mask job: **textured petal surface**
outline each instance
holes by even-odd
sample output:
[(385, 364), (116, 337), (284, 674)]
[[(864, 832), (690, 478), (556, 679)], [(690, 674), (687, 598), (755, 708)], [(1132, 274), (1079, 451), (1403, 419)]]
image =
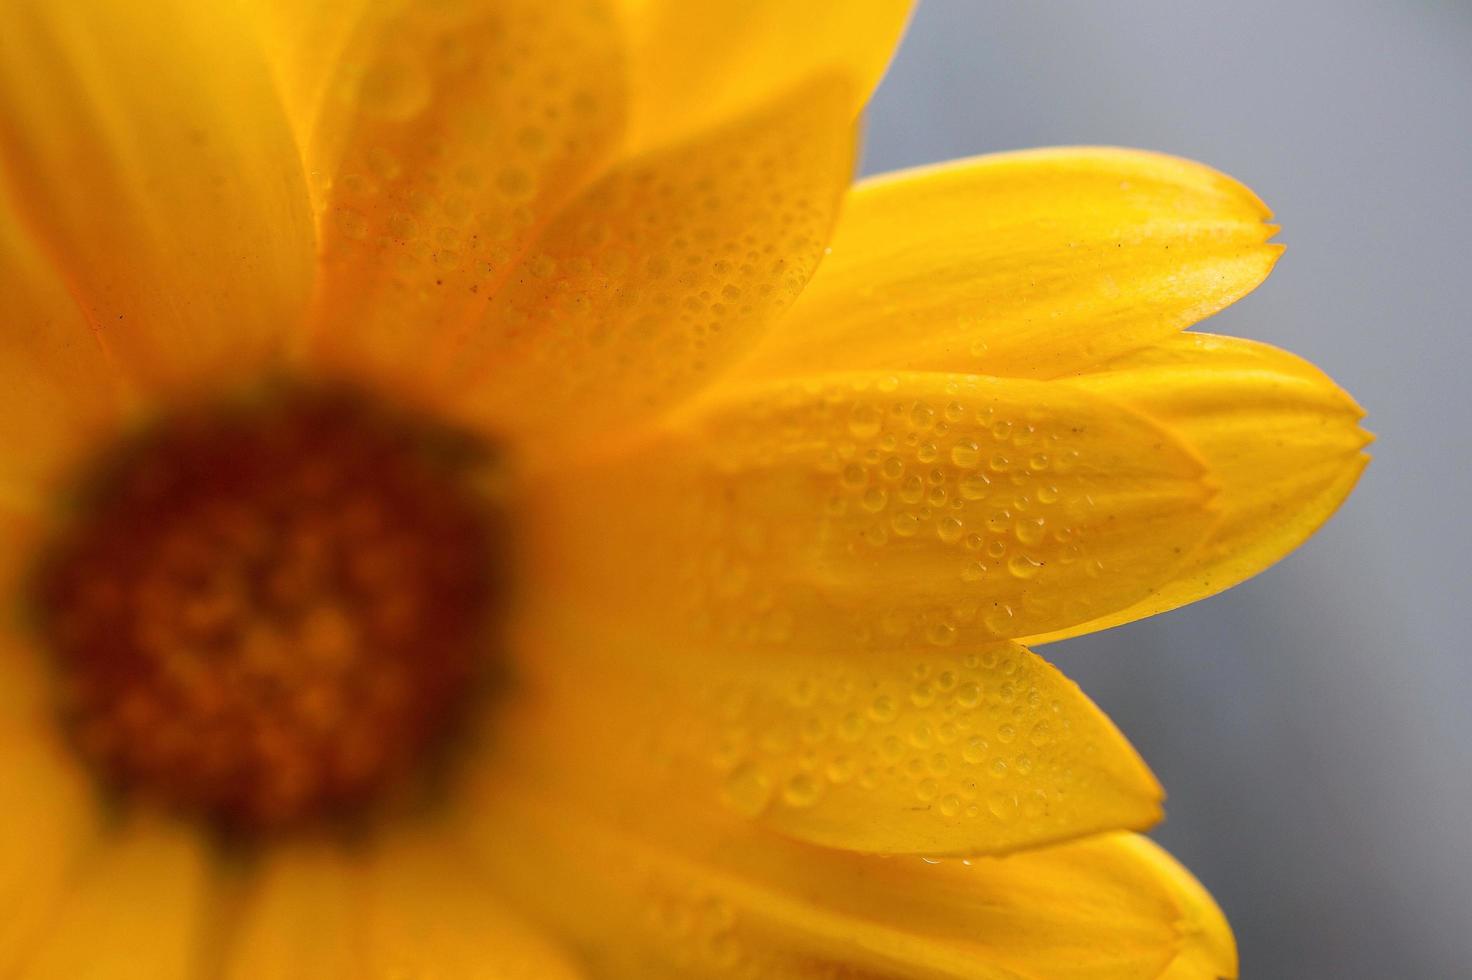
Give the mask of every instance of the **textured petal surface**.
[(145, 383), (193, 383), (202, 374), (246, 369), (273, 355), (285, 336), (298, 328), (311, 281), (313, 236), (300, 160), (266, 65), (259, 59), (248, 24), (232, 5), (160, 0), (143, 13), (134, 0), (88, 0), (45, 4), (8, 0), (0, 5), (0, 176), (43, 250), (58, 263), (70, 292), (118, 365)]
[(780, 93), (823, 75), (838, 75), (848, 81), (850, 119), (855, 116), (886, 68), (912, 7), (912, 0), (808, 0), (800, 5), (773, 0), (626, 0), (634, 45), (631, 144), (638, 149), (675, 142), (751, 111)]
[[(447, 4), (396, 2), (363, 7), (326, 81), (294, 76), (290, 100), (322, 101), (305, 142), (308, 168), (321, 179), (323, 277), (314, 318), (319, 354), (391, 378), (404, 372), (404, 359), (459, 339), (484, 311), (487, 300), (511, 274), (528, 242), (578, 188), (606, 163), (623, 128), (622, 46), (615, 19), (604, 2), (471, 1)], [(337, 20), (301, 23), (290, 53), (342, 30)], [(304, 16), (292, 6), (289, 21)]]
[(1154, 341), (1214, 313), (1253, 289), (1268, 275), (1282, 247), (1269, 243), (1268, 210), (1246, 187), (1200, 164), (1156, 154), (1116, 149), (1074, 148), (1002, 154), (875, 178), (860, 184), (849, 198), (823, 269), (747, 368), (753, 374), (776, 375), (854, 368), (926, 368), (1025, 377), (1054, 377)]
[(454, 391), (463, 393), (457, 410), (491, 429), (533, 433), (543, 443), (582, 439), (663, 407), (687, 394), (755, 342), (777, 313), (794, 300), (817, 266), (852, 170), (853, 135), (842, 80), (823, 79), (706, 138), (629, 162), (608, 175), (557, 219), (454, 356)]
[(51, 264), (37, 250), (0, 193), (0, 325), (0, 444), (0, 504), (29, 509), (43, 508), (46, 487), (116, 413), (120, 395), (118, 377), (100, 340)]
[(797, 838), (858, 851), (936, 855), (1004, 852), (1104, 830), (1145, 827), (1159, 818), (1160, 790), (1143, 763), (1107, 718), (1055, 669), (1020, 646), (1003, 642), (965, 653), (921, 648), (803, 652), (659, 645), (648, 636), (622, 637), (601, 617), (574, 628), (575, 611), (560, 603), (539, 618), (540, 632), (524, 636), (519, 655), (519, 697), (531, 705), (494, 740), (582, 791), (699, 805), (722, 804), (732, 812)]
[(1311, 364), (1271, 346), (1242, 339), (1187, 333), (1117, 360), (1075, 380), (1078, 387), (1122, 403), (1155, 419), (1203, 456), (1219, 487), (1220, 521), (1168, 580), (1139, 602), (1095, 620), (1035, 640), (1050, 640), (1132, 621), (1206, 597), (1255, 575), (1295, 548), (1328, 519), (1349, 494), (1369, 459), (1362, 450), (1370, 438), (1357, 426), (1364, 413), (1334, 382)]
[(119, 832), (86, 863), (85, 870), (60, 906), (45, 935), (12, 975), (28, 980), (191, 980), (198, 975), (209, 914), (210, 881), (203, 842), (191, 831), (179, 827), (142, 823)]
[(1216, 518), (1201, 463), (1168, 432), (1129, 408), (1064, 384), (941, 374), (852, 374), (749, 387), (724, 387), (636, 444), (605, 445), (606, 457), (530, 481), (526, 502), (527, 588), (561, 598), (672, 641), (693, 644), (734, 640), (790, 650), (961, 644), (1058, 630), (1130, 605), (1153, 591), (1205, 535)]
[(499, 784), (467, 820), (466, 832), (480, 857), (529, 907), (582, 948), (598, 976), (640, 978), (707, 976), (816, 977), (1133, 978), (1159, 976), (1178, 962), (1200, 965), (1199, 977), (1233, 976), (1235, 955), (1227, 925), (1194, 880), (1147, 842), (1117, 834), (1006, 857), (928, 862), (916, 857), (873, 857), (818, 848), (769, 836), (747, 824), (707, 821), (697, 812), (668, 802), (614, 801), (544, 796)]

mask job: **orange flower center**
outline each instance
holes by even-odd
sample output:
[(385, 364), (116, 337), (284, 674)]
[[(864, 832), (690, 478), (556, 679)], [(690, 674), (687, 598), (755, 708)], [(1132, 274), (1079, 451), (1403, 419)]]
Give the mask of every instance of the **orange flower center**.
[(75, 743), (113, 788), (202, 814), (232, 830), (276, 830), (311, 819), (348, 817), (423, 780), (427, 761), (441, 759), (473, 691), (488, 677), (500, 531), (482, 480), (490, 457), (477, 443), (437, 425), (340, 391), (282, 387), (246, 403), (182, 410), (111, 453), (83, 480), (82, 507), (40, 567), (35, 594), (42, 631), (60, 666), (63, 715)]

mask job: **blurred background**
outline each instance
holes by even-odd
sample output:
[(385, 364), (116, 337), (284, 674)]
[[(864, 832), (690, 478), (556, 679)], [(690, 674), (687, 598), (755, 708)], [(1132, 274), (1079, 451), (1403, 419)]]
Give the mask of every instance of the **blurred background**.
[(869, 115), (866, 173), (998, 150), (1066, 143), (1123, 144), (1205, 160), (1249, 184), (1275, 209), (1288, 250), (1269, 282), (1203, 328), (1273, 342), (1323, 366), (1368, 409), (1375, 461), (1342, 512), (1301, 551), (1234, 591), (1167, 616), (1042, 649), (1114, 717), (1166, 784), (1168, 821), (1154, 834), (1209, 886), (1235, 924), (1246, 978), (1448, 978), (1472, 976), (1472, 525), (1467, 515), (1472, 478), (1472, 317), (1472, 3), (1455, 0), (1388, 3), (1258, 0), (1208, 6), (1175, 0), (1004, 2), (925, 0)]

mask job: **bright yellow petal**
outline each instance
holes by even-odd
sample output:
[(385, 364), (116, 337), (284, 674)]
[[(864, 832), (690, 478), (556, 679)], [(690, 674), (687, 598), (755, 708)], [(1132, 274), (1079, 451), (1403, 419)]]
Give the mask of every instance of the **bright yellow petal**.
[(824, 79), (705, 139), (622, 165), (559, 216), (454, 357), (456, 386), (466, 394), (456, 410), (493, 430), (531, 433), (542, 443), (588, 438), (668, 405), (696, 388), (750, 346), (798, 294), (818, 264), (851, 171), (854, 140), (841, 87)]
[(117, 375), (106, 350), (54, 269), (19, 226), (7, 201), (0, 195), (0, 324), (4, 325), (0, 333), (0, 505), (39, 510), (47, 505), (47, 487), (116, 415), (120, 395)]
[(345, 846), (340, 840), (304, 839), (271, 850), (257, 879), (244, 894), (241, 913), (230, 939), (224, 975), (232, 980), (357, 980), (393, 980), (400, 977), (452, 977), (458, 980), (558, 980), (579, 975), (558, 952), (494, 898), (481, 871), (465, 863), (465, 856), (431, 826), (421, 829), (399, 828), (380, 841)]
[(203, 373), (234, 371), (262, 363), (299, 324), (311, 283), (313, 234), (298, 153), (266, 66), (258, 57), (248, 25), (231, 4), (161, 0), (144, 10), (133, 0), (79, 0), (59, 4), (6, 0), (0, 7), (0, 176), (44, 252), (56, 260), (83, 315), (122, 369), (147, 383), (192, 383)]
[(851, 374), (756, 386), (724, 386), (637, 445), (605, 446), (607, 457), (533, 478), (526, 502), (528, 588), (640, 628), (669, 646), (736, 640), (788, 650), (966, 644), (1063, 628), (1132, 604), (1146, 597), (1204, 537), (1215, 518), (1200, 462), (1165, 429), (1127, 407), (1061, 383), (935, 374)]
[(365, 875), (366, 911), (364, 922), (365, 968), (359, 976), (375, 979), (444, 977), (456, 980), (570, 980), (581, 975), (568, 959), (538, 935), (536, 929), (508, 910), (488, 889), (488, 879), (466, 861), (464, 850), (449, 845), (433, 827), (426, 833), (411, 832), (394, 835), (372, 859)]
[(196, 833), (180, 826), (143, 823), (122, 831), (88, 861), (82, 876), (60, 907), (45, 934), (13, 975), (24, 980), (192, 980), (199, 975), (210, 914), (210, 881), (204, 844)]
[(363, 891), (361, 872), (355, 860), (327, 842), (309, 839), (272, 848), (252, 888), (246, 893), (230, 941), (221, 975), (231, 980), (334, 980), (366, 976), (362, 943)]
[(88, 777), (68, 754), (54, 726), (37, 652), (12, 638), (0, 643), (0, 975), (29, 955), (87, 858), (97, 839), (99, 815)]
[(1127, 356), (1075, 380), (1078, 387), (1125, 404), (1155, 419), (1204, 458), (1220, 491), (1217, 498), (1220, 518), (1211, 533), (1170, 576), (1143, 600), (1098, 619), (1033, 639), (1040, 642), (1100, 629), (1152, 615), (1211, 595), (1255, 575), (1298, 546), (1328, 519), (1349, 494), (1369, 458), (1362, 451), (1369, 438), (1357, 425), (1364, 413), (1331, 379), (1302, 359), (1267, 345), (1242, 339), (1188, 333)]
[(1255, 288), (1268, 274), (1282, 248), (1265, 242), (1275, 227), (1264, 223), (1271, 213), (1246, 187), (1200, 164), (1152, 153), (1116, 149), (1070, 148), (1002, 154), (875, 178), (859, 185), (848, 200), (826, 262), (802, 298), (754, 356), (749, 373), (773, 376), (842, 369), (935, 369), (1040, 378), (1065, 374), (1162, 338), (1216, 312)]
[(466, 821), (466, 833), (480, 857), (537, 915), (587, 950), (596, 975), (616, 978), (760, 976), (774, 978), (832, 976), (995, 978), (1047, 977), (1053, 980), (1155, 977), (1179, 963), (1201, 965), (1203, 978), (1233, 975), (1232, 940), (1224, 922), (1191, 878), (1148, 844), (1126, 835), (1109, 835), (1007, 857), (928, 862), (920, 858), (855, 855), (776, 838), (748, 825), (708, 822), (677, 796), (637, 802), (544, 796), (500, 785)]
[(574, 626), (575, 613), (561, 603), (539, 618), (539, 628), (520, 642), (518, 691), (530, 707), (492, 741), (582, 789), (659, 800), (676, 797), (718, 805), (799, 839), (859, 851), (936, 855), (1004, 852), (1106, 830), (1146, 827), (1159, 818), (1160, 789), (1132, 748), (1102, 713), (1052, 666), (1018, 645), (1002, 643), (962, 652), (910, 646), (890, 650), (766, 651), (735, 645), (718, 650), (689, 646), (653, 647), (646, 636), (624, 637), (600, 617)]
[[(305, 150), (309, 171), (321, 175), (323, 280), (314, 313), (319, 355), (395, 379), (428, 350), (460, 338), (515, 267), (521, 252), (558, 209), (606, 164), (623, 129), (623, 50), (614, 15), (599, 1), (551, 4), (543, 0), (475, 0), (455, 5), (400, 2), (367, 7), (357, 16), (347, 52), (338, 56)], [(293, 12), (293, 47), (283, 46), (281, 56), (306, 49), (312, 58), (336, 21), (315, 23)], [(293, 90), (293, 100), (311, 97)]]
[[(363, 60), (356, 53), (371, 36), (372, 16), (387, 16), (388, 5), (379, 0), (316, 0), (306, 3), (295, 0), (242, 0), (241, 6), (253, 16), (260, 30), (263, 51), (277, 81), (283, 107), (305, 155), (314, 154), (310, 145), (319, 132), (319, 125), (330, 95), (337, 106), (350, 94), (338, 80), (346, 62), (357, 62), (361, 68)], [(314, 204), (321, 208), (328, 188), (327, 174), (320, 171), (309, 175)], [(327, 128), (339, 138), (343, 137), (341, 124)], [(334, 146), (332, 156), (334, 160), (341, 147)]]
[(1144, 863), (1155, 865), (1154, 872), (1169, 890), (1178, 909), (1175, 926), (1181, 940), (1174, 958), (1161, 976), (1161, 980), (1213, 980), (1236, 977), (1238, 969), (1237, 949), (1229, 923), (1209, 893), (1194, 876), (1172, 859), (1170, 855), (1146, 838), (1126, 838), (1137, 857)]
[(743, 115), (783, 92), (826, 74), (844, 79), (850, 120), (855, 116), (885, 70), (910, 13), (914, 0), (808, 0), (800, 5), (771, 0), (626, 0), (634, 40), (632, 146), (641, 150), (678, 141)]

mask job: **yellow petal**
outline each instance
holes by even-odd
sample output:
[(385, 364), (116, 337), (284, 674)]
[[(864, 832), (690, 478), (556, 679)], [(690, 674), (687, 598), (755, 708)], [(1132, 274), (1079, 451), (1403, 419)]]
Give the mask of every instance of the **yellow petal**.
[[(474, 0), (454, 5), (399, 2), (365, 7), (355, 19), (346, 52), (338, 55), (305, 147), (309, 171), (321, 176), (323, 278), (314, 312), (318, 355), (395, 379), (430, 349), (457, 341), (484, 311), (486, 301), (512, 273), (523, 249), (559, 208), (606, 163), (623, 128), (623, 45), (606, 3), (589, 1), (550, 4), (543, 0)], [(291, 3), (294, 46), (284, 47), (278, 58), (305, 48), (312, 58), (339, 20), (315, 21)], [(289, 98), (311, 100), (311, 92), (291, 91)]]
[(777, 314), (794, 300), (816, 267), (851, 173), (854, 138), (841, 85), (824, 79), (707, 138), (618, 167), (558, 217), (455, 355), (456, 390), (465, 392), (459, 411), (486, 427), (557, 442), (588, 437), (652, 412), (686, 395), (756, 341)]
[(45, 926), (76, 878), (97, 839), (99, 816), (88, 777), (70, 756), (61, 741), (45, 699), (47, 694), (37, 651), (10, 637), (0, 644), (0, 974), (29, 956)]
[[(308, 4), (290, 0), (242, 0), (242, 7), (252, 15), (260, 29), (263, 51), (277, 81), (283, 108), (305, 153), (309, 152), (330, 94), (339, 100), (345, 95), (340, 84), (332, 91), (345, 60), (363, 60), (355, 54), (355, 45), (362, 46), (371, 15), (384, 15), (386, 5), (380, 0), (314, 0)], [(327, 186), (320, 173), (310, 175), (314, 204), (320, 206)], [(332, 126), (331, 130), (341, 137), (341, 126)]]
[(396, 833), (372, 859), (366, 874), (366, 909), (364, 927), (365, 968), (358, 976), (379, 980), (415, 977), (444, 977), (456, 980), (571, 980), (580, 974), (568, 960), (490, 892), (485, 876), (468, 862), (462, 849), (451, 845), (432, 827), (429, 832)]
[(5, 324), (0, 333), (0, 505), (39, 510), (46, 506), (48, 485), (117, 414), (119, 378), (99, 334), (93, 330), (55, 270), (19, 226), (10, 204), (0, 193), (0, 324)]
[(1167, 431), (1142, 415), (1085, 391), (1059, 383), (935, 374), (851, 374), (764, 385), (722, 387), (639, 443), (604, 446), (607, 456), (529, 480), (527, 587), (639, 628), (669, 644), (694, 644), (732, 639), (786, 650), (959, 644), (1035, 634), (1097, 617), (1145, 598), (1204, 536), (1215, 518), (1200, 462)]
[(1180, 939), (1175, 957), (1161, 975), (1162, 980), (1194, 980), (1237, 977), (1238, 967), (1237, 949), (1231, 928), (1221, 910), (1201, 883), (1162, 849), (1145, 838), (1126, 838), (1136, 857), (1146, 864), (1154, 865), (1154, 872), (1169, 890), (1178, 908), (1175, 927)]
[(676, 797), (636, 802), (546, 796), (500, 784), (466, 819), (465, 832), (476, 852), (535, 914), (588, 951), (596, 976), (636, 978), (703, 976), (811, 977), (832, 975), (979, 978), (1134, 978), (1159, 976), (1177, 964), (1200, 965), (1202, 977), (1232, 976), (1235, 967), (1231, 936), (1223, 919), (1190, 876), (1146, 842), (1119, 833), (1000, 858), (927, 862), (921, 858), (856, 855), (783, 840), (745, 824), (709, 822)]
[(565, 959), (493, 896), (483, 875), (431, 826), (425, 829), (397, 828), (381, 841), (354, 848), (337, 841), (307, 838), (273, 849), (253, 886), (245, 893), (243, 907), (226, 958), (224, 975), (235, 980), (391, 980), (402, 977), (453, 977), (459, 980), (558, 980), (578, 976)]
[(910, 13), (913, 0), (812, 0), (796, 5), (775, 0), (633, 0), (627, 3), (634, 42), (632, 146), (641, 150), (678, 141), (742, 115), (787, 90), (796, 88), (822, 74), (845, 79), (849, 117), (853, 119), (885, 70)]
[(50, 663), (46, 659), (46, 651), (37, 649), (32, 635), (26, 631), (31, 612), (26, 605), (25, 589), (46, 535), (52, 531), (50, 515), (0, 505), (0, 663), (7, 675), (0, 685), (0, 715), (22, 712), (40, 712), (49, 707), (47, 686), (51, 679)]
[(271, 356), (298, 325), (311, 282), (313, 237), (299, 157), (267, 69), (256, 51), (248, 24), (232, 5), (163, 0), (142, 10), (134, 0), (89, 0), (40, 4), (8, 0), (0, 8), (0, 172), (42, 250), (58, 262), (70, 293), (119, 366), (146, 383), (192, 383), (202, 374), (246, 369)]
[(307, 839), (271, 849), (252, 889), (245, 895), (221, 975), (232, 980), (346, 980), (364, 976), (362, 941), (363, 891), (361, 873), (352, 858), (323, 840)]
[(1242, 339), (1188, 333), (1127, 356), (1075, 380), (1078, 387), (1125, 404), (1155, 419), (1204, 458), (1220, 491), (1217, 498), (1220, 518), (1210, 533), (1168, 579), (1140, 601), (1095, 620), (1033, 639), (1043, 642), (1136, 620), (1212, 595), (1262, 571), (1302, 543), (1336, 510), (1352, 490), (1369, 458), (1362, 451), (1369, 438), (1357, 425), (1364, 413), (1330, 378), (1303, 360), (1267, 345)]
[(62, 904), (45, 936), (13, 975), (26, 980), (191, 980), (199, 974), (210, 907), (210, 882), (203, 843), (196, 834), (177, 825), (140, 824), (122, 831), (87, 862), (83, 875)]
[(1146, 827), (1159, 818), (1160, 789), (1143, 763), (1106, 717), (1058, 670), (1020, 646), (1003, 642), (964, 652), (918, 648), (770, 652), (741, 647), (652, 646), (646, 637), (621, 635), (601, 617), (574, 625), (575, 612), (558, 603), (520, 643), (518, 689), (530, 707), (494, 739), (515, 749), (520, 764), (538, 764), (548, 780), (568, 780), (583, 791), (708, 802), (799, 839), (858, 851), (936, 855), (1004, 852), (1106, 830)]
[(1275, 227), (1264, 223), (1271, 213), (1248, 188), (1200, 164), (1156, 154), (1117, 149), (1069, 148), (1003, 154), (880, 177), (859, 184), (847, 203), (828, 257), (812, 284), (746, 368), (753, 375), (788, 375), (822, 370), (923, 368), (1030, 377), (1059, 376), (1159, 339), (1214, 313), (1252, 290), (1266, 277), (1282, 248), (1265, 242)]

